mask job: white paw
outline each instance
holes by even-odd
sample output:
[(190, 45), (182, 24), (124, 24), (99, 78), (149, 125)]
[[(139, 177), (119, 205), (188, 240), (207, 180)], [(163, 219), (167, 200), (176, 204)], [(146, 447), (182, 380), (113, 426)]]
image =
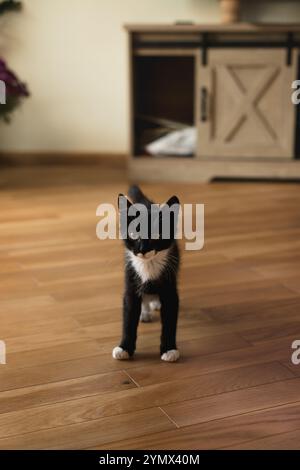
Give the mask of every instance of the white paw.
[(152, 299), (149, 303), (149, 306), (151, 310), (152, 311), (159, 310), (161, 308), (161, 304), (158, 298), (153, 300)]
[(168, 351), (163, 354), (162, 354), (161, 358), (163, 361), (170, 362), (175, 362), (179, 359), (180, 355), (179, 351), (177, 349), (173, 349)]
[(142, 311), (140, 317), (140, 321), (143, 322), (151, 322), (152, 320), (152, 315), (150, 311)]
[(122, 348), (118, 346), (114, 348), (112, 352), (112, 355), (114, 359), (123, 360), (130, 358), (128, 352), (122, 349)]

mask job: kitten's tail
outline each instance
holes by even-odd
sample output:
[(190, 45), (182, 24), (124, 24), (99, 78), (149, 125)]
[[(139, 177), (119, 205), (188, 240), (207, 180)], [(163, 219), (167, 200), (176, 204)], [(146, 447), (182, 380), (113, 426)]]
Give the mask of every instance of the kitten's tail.
[(133, 203), (136, 203), (148, 205), (148, 204), (152, 202), (148, 199), (137, 185), (133, 185), (129, 188), (128, 193), (128, 195), (130, 199)]

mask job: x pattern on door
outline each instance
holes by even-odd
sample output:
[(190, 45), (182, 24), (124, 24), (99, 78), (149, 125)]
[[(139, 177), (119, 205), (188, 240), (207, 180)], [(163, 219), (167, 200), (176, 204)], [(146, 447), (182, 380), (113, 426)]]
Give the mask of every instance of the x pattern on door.
[(275, 66), (270, 66), (259, 69), (256, 79), (252, 82), (251, 86), (246, 89), (238, 78), (234, 71), (234, 67), (230, 66), (221, 65), (218, 67), (221, 80), (227, 93), (229, 92), (235, 103), (235, 109), (230, 113), (229, 118), (222, 130), (220, 138), (223, 142), (227, 142), (231, 140), (245, 120), (251, 117), (255, 118), (260, 130), (268, 140), (274, 141), (278, 138), (275, 130), (270, 123), (267, 116), (259, 109), (258, 104), (266, 91), (272, 84), (280, 72), (280, 68)]

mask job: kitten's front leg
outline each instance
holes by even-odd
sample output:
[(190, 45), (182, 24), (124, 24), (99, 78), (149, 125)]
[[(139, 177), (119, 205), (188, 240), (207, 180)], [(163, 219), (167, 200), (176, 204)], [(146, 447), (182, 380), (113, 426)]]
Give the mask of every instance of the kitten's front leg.
[(126, 291), (124, 295), (123, 302), (123, 332), (122, 339), (120, 345), (114, 348), (112, 354), (114, 358), (119, 360), (126, 359), (133, 355), (136, 347), (137, 329), (139, 321), (141, 310), (141, 299), (135, 292), (131, 291)]
[(179, 356), (179, 352), (176, 345), (176, 338), (177, 324), (179, 304), (179, 300), (177, 290), (175, 286), (165, 290), (160, 296), (161, 304), (161, 319), (162, 325), (161, 344), (160, 351), (161, 355), (161, 359), (168, 362), (174, 362), (178, 360)]

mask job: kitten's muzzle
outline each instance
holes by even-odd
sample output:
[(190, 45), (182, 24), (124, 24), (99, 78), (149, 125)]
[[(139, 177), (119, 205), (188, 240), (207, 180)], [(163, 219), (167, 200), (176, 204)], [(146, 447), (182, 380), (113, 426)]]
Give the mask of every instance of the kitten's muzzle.
[(156, 254), (156, 250), (152, 250), (147, 252), (142, 253), (144, 252), (140, 252), (136, 255), (140, 258), (145, 259), (149, 259), (153, 258)]

